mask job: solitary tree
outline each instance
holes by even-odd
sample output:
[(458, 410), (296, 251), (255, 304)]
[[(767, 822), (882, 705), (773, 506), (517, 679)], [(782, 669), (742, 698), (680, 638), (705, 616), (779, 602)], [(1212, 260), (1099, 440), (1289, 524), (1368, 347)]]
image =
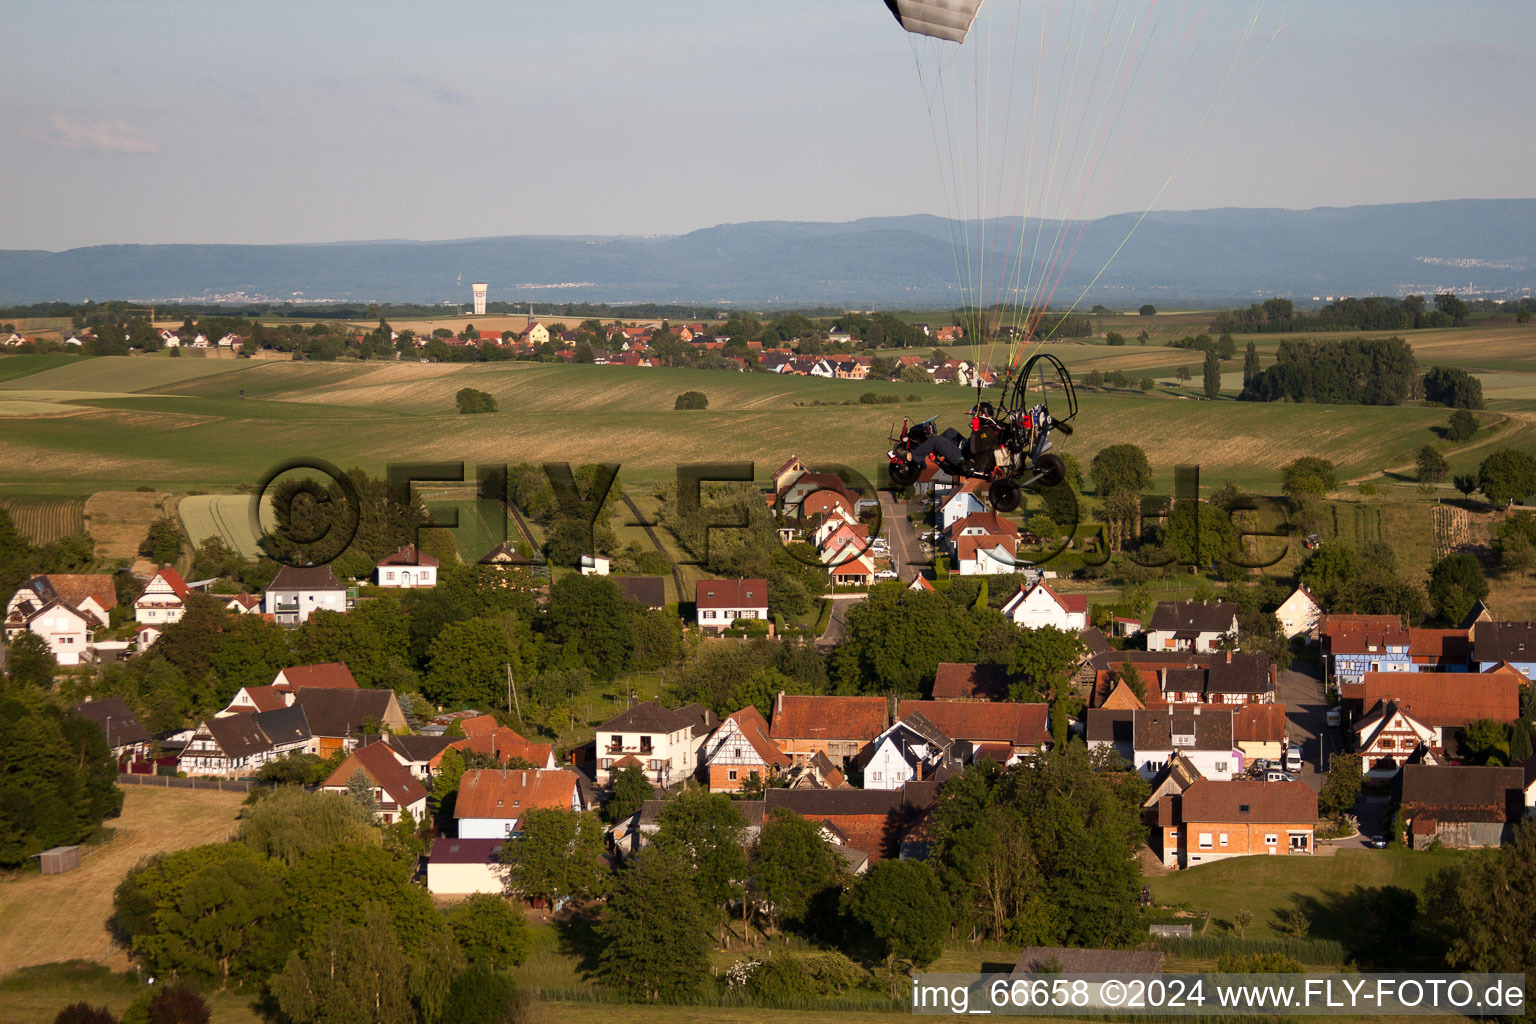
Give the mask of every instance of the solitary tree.
[(1203, 383), (1205, 396), (1210, 400), (1219, 397), (1221, 389), (1221, 376), (1219, 360), (1216, 351), (1212, 348), (1207, 348), (1204, 361)]
[(1526, 452), (1514, 449), (1502, 449), (1487, 456), (1478, 469), (1478, 485), (1490, 502), (1497, 506), (1506, 506), (1536, 491), (1536, 458)]
[(1417, 478), (1420, 483), (1431, 484), (1441, 483), (1445, 480), (1449, 472), (1449, 466), (1445, 459), (1438, 450), (1429, 445), (1424, 445), (1418, 451), (1416, 458)]
[(1446, 432), (1447, 439), (1459, 443), (1472, 439), (1479, 429), (1477, 417), (1469, 410), (1461, 408), (1451, 414)]
[(1318, 797), (1319, 810), (1325, 815), (1336, 817), (1345, 813), (1352, 808), (1362, 788), (1363, 778), (1359, 756), (1348, 754), (1334, 754), (1331, 759), (1329, 771)]
[(1427, 590), (1437, 617), (1450, 626), (1461, 622), (1477, 602), (1487, 597), (1490, 587), (1476, 558), (1467, 553), (1452, 553), (1439, 561), (1432, 569)]

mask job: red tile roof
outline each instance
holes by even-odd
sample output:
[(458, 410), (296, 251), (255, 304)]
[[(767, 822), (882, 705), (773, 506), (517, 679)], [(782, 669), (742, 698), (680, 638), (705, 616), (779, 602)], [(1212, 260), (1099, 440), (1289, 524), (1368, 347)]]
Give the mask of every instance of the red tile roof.
[[(358, 684), (345, 663), (341, 662), (293, 666), (281, 670), (280, 675), (289, 688), (296, 689), (301, 687), (314, 688), (335, 688), (358, 689)], [(274, 685), (283, 686), (282, 682)]]
[(432, 556), (421, 552), (412, 543), (401, 547), (395, 552), (379, 560), (377, 566), (395, 566), (399, 565), (432, 567), (440, 564), (438, 559)]
[(1513, 723), (1519, 716), (1519, 692), (1523, 678), (1515, 670), (1484, 673), (1386, 672), (1365, 672), (1361, 684), (1347, 684), (1341, 688), (1343, 696), (1361, 699), (1363, 709), (1369, 710), (1379, 702), (1393, 701), (1403, 710), (1426, 725), (1446, 727), (1461, 727), (1482, 719)]
[(970, 528), (979, 528), (988, 534), (1018, 536), (1020, 532), (1016, 524), (993, 511), (972, 513), (957, 521), (951, 528), (953, 535), (957, 536), (964, 530)]
[(94, 598), (103, 609), (109, 611), (118, 605), (112, 576), (108, 574), (49, 574), (44, 576), (59, 599), (76, 609), (87, 598)]
[(1202, 779), (1191, 784), (1182, 794), (1181, 818), (1187, 823), (1216, 823), (1229, 824), (1247, 822), (1271, 824), (1314, 824), (1318, 817), (1316, 793), (1304, 782), (1266, 782), (1246, 780), (1219, 781)]
[(1049, 742), (1048, 705), (1039, 703), (932, 701), (902, 700), (897, 706), (899, 719), (917, 712), (940, 728), (949, 738), (976, 742), (1007, 742), (1016, 747), (1037, 747)]
[[(166, 583), (178, 597), (184, 598), (190, 593), (190, 589), (177, 571), (173, 568), (167, 566), (160, 569), (155, 575), (163, 579)], [(152, 584), (154, 578), (150, 580)]]
[(272, 685), (246, 687), (245, 692), (252, 702), (256, 712), (263, 712), (276, 710), (289, 706), (280, 691)]
[(513, 758), (524, 760), (537, 768), (544, 768), (548, 763), (553, 745), (531, 743), (510, 727), (498, 727), (488, 731), (482, 730), (452, 742), (449, 746), (460, 751), (471, 750), (503, 763)]
[(1448, 662), (1465, 663), (1471, 657), (1472, 645), (1468, 630), (1415, 628), (1408, 629), (1410, 655), (1415, 662), (1434, 663)]
[(427, 796), (427, 789), (397, 758), (387, 744), (378, 741), (352, 751), (324, 783), (327, 788), (345, 788), (356, 773), (360, 770), (376, 785), (382, 788), (390, 799), (400, 808), (405, 808)]
[(791, 695), (781, 693), (775, 703), (770, 735), (775, 739), (824, 739), (871, 740), (883, 732), (888, 723), (886, 698)]
[(1233, 725), (1234, 742), (1272, 743), (1285, 741), (1287, 736), (1286, 723), (1286, 704), (1252, 704), (1239, 706), (1235, 711)]
[(999, 666), (964, 663), (939, 663), (935, 675), (932, 695), (935, 700), (953, 700), (976, 699), (991, 701), (1001, 701), (1007, 698), (1006, 672)]
[(961, 536), (956, 539), (956, 562), (973, 561), (978, 550), (992, 551), (1001, 547), (1010, 558), (1017, 553), (1017, 538), (1012, 536), (994, 535), (974, 535), (970, 536)]
[(476, 769), (464, 772), (455, 806), (455, 818), (519, 818), (530, 809), (572, 809), (575, 800), (577, 783), (574, 773), (563, 770), (521, 770)]
[(701, 580), (696, 583), (696, 606), (701, 609), (738, 609), (759, 608), (768, 606), (766, 579), (739, 579), (735, 580)]
[(736, 722), (741, 733), (762, 761), (767, 765), (786, 767), (791, 763), (791, 758), (782, 752), (772, 739), (769, 724), (754, 706), (749, 706), (730, 715), (729, 719)]

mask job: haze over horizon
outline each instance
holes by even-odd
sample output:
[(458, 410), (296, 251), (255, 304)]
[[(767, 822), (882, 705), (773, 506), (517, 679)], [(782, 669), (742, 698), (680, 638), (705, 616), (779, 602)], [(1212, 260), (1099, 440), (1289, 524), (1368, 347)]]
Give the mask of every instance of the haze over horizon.
[[(345, 0), (321, 7), (280, 0), (257, 7), (195, 7), (169, 0), (120, 5), (97, 0), (65, 0), (11, 11), (13, 39), (69, 41), (68, 74), (51, 46), (19, 46), (12, 55), (0, 129), (11, 142), (0, 228), (4, 248), (58, 251), (86, 245), (178, 243), (268, 244), (390, 239), (439, 240), (526, 235), (678, 235), (715, 225), (762, 221), (833, 221), (949, 211), (913, 45), (877, 0), (790, 0), (767, 7), (725, 8), (699, 0), (510, 7), (469, 0), (437, 6)], [(1305, 209), (1468, 198), (1530, 198), (1536, 139), (1523, 112), (1536, 90), (1536, 74), (1515, 43), (1536, 30), (1536, 4), (1490, 0), (1450, 8), (1425, 0), (1361, 0), (1343, 7), (1318, 0), (1213, 5), (1200, 33), (1209, 82), (1221, 80), (1220, 53), (1244, 54), (1221, 107), (1207, 117), (1170, 88), (1174, 130), (1137, 141), (1081, 215), (1225, 208)]]

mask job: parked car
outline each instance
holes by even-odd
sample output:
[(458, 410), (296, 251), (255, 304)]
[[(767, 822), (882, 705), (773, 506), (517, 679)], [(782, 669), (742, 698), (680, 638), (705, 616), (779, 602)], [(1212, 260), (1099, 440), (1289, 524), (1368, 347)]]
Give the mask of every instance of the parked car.
[(1367, 844), (1370, 848), (1377, 849), (1386, 849), (1389, 843), (1385, 837), (1373, 837), (1368, 840)]
[(893, 580), (898, 578), (898, 574), (895, 570), (889, 569), (884, 569), (875, 573), (876, 580)]
[(1269, 782), (1293, 782), (1297, 781), (1297, 776), (1277, 769), (1270, 769), (1264, 773), (1264, 781)]
[(1271, 763), (1269, 759), (1265, 758), (1256, 758), (1253, 762), (1253, 767), (1258, 770), (1263, 771), (1268, 769)]

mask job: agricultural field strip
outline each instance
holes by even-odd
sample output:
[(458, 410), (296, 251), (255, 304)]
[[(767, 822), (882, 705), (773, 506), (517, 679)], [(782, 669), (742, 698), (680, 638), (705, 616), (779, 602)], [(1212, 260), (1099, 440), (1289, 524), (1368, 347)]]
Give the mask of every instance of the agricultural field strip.
[(178, 513), (188, 537), (195, 547), (211, 536), (218, 536), (244, 558), (253, 559), (261, 555), (258, 540), (249, 523), (249, 497), (245, 495), (215, 495), (192, 495), (182, 499), (178, 506)]

